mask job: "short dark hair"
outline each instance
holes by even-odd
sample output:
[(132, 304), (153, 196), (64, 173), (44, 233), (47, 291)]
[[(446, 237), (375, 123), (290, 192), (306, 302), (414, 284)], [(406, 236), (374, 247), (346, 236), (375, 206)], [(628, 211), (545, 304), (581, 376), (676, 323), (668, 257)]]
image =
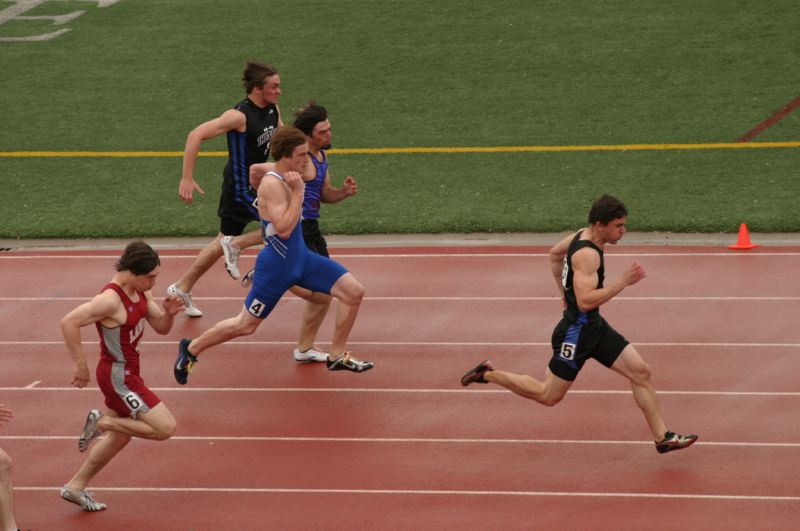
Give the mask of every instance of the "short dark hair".
[(327, 111), (323, 106), (319, 105), (314, 101), (309, 101), (307, 106), (298, 110), (295, 114), (293, 125), (303, 132), (306, 136), (311, 137), (314, 127), (319, 123), (327, 120)]
[(122, 255), (116, 263), (116, 271), (120, 272), (125, 271), (129, 271), (137, 276), (147, 274), (151, 272), (160, 265), (160, 259), (158, 253), (142, 240), (132, 242), (127, 245)]
[(594, 201), (590, 211), (588, 219), (590, 224), (594, 224), (595, 222), (599, 222), (605, 225), (616, 219), (626, 217), (628, 213), (624, 203), (620, 200), (610, 195), (604, 194)]
[(246, 63), (242, 78), (242, 83), (247, 94), (250, 94), (255, 88), (259, 88), (263, 86), (267, 78), (278, 74), (277, 70), (274, 66), (255, 60), (251, 60)]
[(271, 140), (271, 147), (270, 151), (273, 158), (276, 162), (285, 157), (290, 157), (296, 147), (304, 144), (308, 141), (305, 134), (294, 126), (285, 125), (277, 129)]

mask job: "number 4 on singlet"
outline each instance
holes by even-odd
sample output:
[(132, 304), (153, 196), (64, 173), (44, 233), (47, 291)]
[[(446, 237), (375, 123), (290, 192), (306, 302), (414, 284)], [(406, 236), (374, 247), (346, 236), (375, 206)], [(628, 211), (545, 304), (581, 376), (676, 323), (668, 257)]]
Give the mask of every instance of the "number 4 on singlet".
[(248, 308), (249, 313), (250, 313), (256, 317), (261, 317), (262, 314), (265, 308), (264, 304), (259, 300), (254, 298), (250, 304)]

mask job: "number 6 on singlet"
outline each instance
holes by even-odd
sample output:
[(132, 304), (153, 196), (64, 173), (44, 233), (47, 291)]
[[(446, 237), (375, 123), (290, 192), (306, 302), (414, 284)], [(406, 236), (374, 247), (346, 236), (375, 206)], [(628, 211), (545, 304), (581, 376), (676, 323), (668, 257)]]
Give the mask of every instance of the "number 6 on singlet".
[(138, 411), (143, 405), (141, 398), (134, 392), (130, 392), (122, 398), (128, 406), (132, 412)]

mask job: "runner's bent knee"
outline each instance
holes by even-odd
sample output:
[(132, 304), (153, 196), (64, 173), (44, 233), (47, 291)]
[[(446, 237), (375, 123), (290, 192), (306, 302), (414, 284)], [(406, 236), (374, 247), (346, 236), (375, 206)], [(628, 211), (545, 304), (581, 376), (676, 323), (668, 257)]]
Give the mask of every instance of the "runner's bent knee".
[(564, 395), (562, 393), (561, 395), (554, 393), (549, 389), (542, 393), (539, 397), (537, 401), (544, 406), (551, 407), (556, 405), (563, 399)]
[(651, 372), (648, 364), (643, 362), (640, 364), (638, 364), (631, 369), (629, 379), (630, 377), (631, 381), (637, 384), (646, 384), (650, 382), (651, 376)]
[(159, 421), (157, 425), (152, 426), (155, 432), (154, 437), (155, 440), (164, 440), (168, 439), (173, 436), (175, 432), (177, 427), (176, 422), (174, 418), (167, 418)]
[(365, 287), (351, 275), (347, 274), (338, 281), (334, 286), (331, 294), (346, 304), (357, 305), (361, 303), (365, 294)]
[(235, 319), (233, 323), (230, 323), (230, 333), (236, 337), (240, 336), (253, 334), (261, 323), (259, 319), (250, 316), (250, 315), (245, 308), (242, 313)]
[(176, 430), (176, 425), (173, 421), (172, 423), (155, 428), (154, 440), (162, 441), (168, 439), (173, 436)]
[(539, 402), (543, 405), (548, 407), (552, 407), (556, 405), (561, 401), (561, 397), (543, 397), (543, 399)]
[(142, 420), (148, 424), (153, 431), (152, 439), (157, 440), (165, 440), (171, 437), (175, 433), (177, 426), (175, 418), (162, 402), (158, 407), (160, 409), (154, 409), (142, 416)]

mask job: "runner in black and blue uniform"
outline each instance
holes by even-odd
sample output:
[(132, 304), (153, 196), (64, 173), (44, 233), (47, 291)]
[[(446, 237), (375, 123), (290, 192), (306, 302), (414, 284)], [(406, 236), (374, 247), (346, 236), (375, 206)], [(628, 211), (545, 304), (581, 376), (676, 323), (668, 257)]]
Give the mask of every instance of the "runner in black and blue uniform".
[(272, 137), (279, 125), (279, 111), (276, 104), (270, 103), (261, 108), (248, 97), (232, 107), (244, 115), (246, 120), (246, 131), (231, 130), (227, 131), (228, 161), (223, 171), (223, 178), (218, 213), (220, 220), (220, 232), (225, 235), (237, 236), (242, 234), (245, 228), (250, 222), (259, 220), (257, 208), (253, 204), (256, 198), (256, 192), (249, 184), (249, 169), (252, 164), (267, 162)]
[(273, 138), (272, 154), (276, 161), (274, 169), (263, 176), (258, 184), (258, 209), (261, 220), (265, 246), (258, 255), (251, 289), (238, 316), (222, 321), (193, 340), (185, 339), (179, 343), (179, 352), (174, 369), (175, 379), (181, 384), (185, 384), (198, 355), (206, 349), (239, 336), (252, 334), (269, 314), (289, 287), (298, 286), (309, 291), (311, 298), (320, 293), (335, 296), (339, 301), (330, 358), (326, 360), (328, 369), (361, 372), (372, 369), (373, 363), (360, 360), (345, 350), (346, 342), (363, 298), (364, 288), (344, 267), (329, 258), (310, 252), (304, 244), (299, 223), (305, 186), (302, 176), (308, 164), (308, 144), (305, 135), (295, 127), (285, 126), (280, 129)]
[(586, 361), (591, 357), (625, 377), (630, 381), (636, 403), (642, 411), (653, 435), (657, 451), (663, 453), (687, 447), (697, 440), (697, 435), (681, 435), (668, 431), (662, 417), (650, 376), (650, 369), (636, 349), (600, 316), (599, 307), (613, 298), (627, 287), (641, 281), (646, 275), (641, 265), (635, 262), (625, 271), (620, 279), (609, 286), (604, 286), (605, 274), (603, 248), (606, 244), (616, 244), (626, 232), (627, 209), (622, 202), (611, 196), (603, 195), (593, 203), (589, 216), (589, 227), (566, 237), (550, 250), (551, 270), (560, 287), (565, 306), (562, 319), (555, 328), (552, 337), (553, 354), (542, 382), (529, 376), (494, 369), (490, 361), (486, 360), (465, 374), (461, 380), (462, 385), (493, 382), (506, 388), (519, 395), (548, 406), (554, 406), (564, 397)]
[(566, 305), (562, 319), (555, 328), (552, 337), (553, 357), (549, 364), (549, 369), (557, 376), (568, 381), (574, 381), (578, 373), (589, 358), (594, 358), (609, 369), (629, 342), (611, 327), (600, 314), (598, 306), (586, 312), (579, 309), (573, 285), (574, 272), (572, 262), (573, 255), (581, 249), (589, 248), (598, 253), (601, 265), (597, 271), (597, 289), (603, 288), (604, 276), (604, 267), (603, 250), (590, 240), (580, 239), (585, 230), (580, 230), (572, 239), (565, 257), (562, 277), (564, 297)]
[(220, 231), (216, 238), (205, 247), (182, 277), (168, 288), (168, 295), (180, 297), (184, 301), (186, 315), (198, 317), (203, 314), (193, 303), (191, 293), (194, 285), (211, 266), (224, 256), (226, 269), (233, 278), (239, 278), (238, 261), (240, 250), (261, 243), (260, 230), (244, 233), (246, 226), (253, 221), (258, 221), (258, 213), (253, 204), (256, 192), (249, 185), (249, 169), (251, 165), (265, 162), (269, 153), (271, 139), (274, 133), (282, 124), (277, 103), (281, 94), (280, 77), (274, 67), (257, 61), (251, 61), (246, 64), (242, 79), (247, 97), (219, 116), (198, 126), (188, 135), (184, 152), (182, 177), (179, 189), (180, 198), (187, 204), (192, 204), (194, 191), (204, 194), (203, 190), (194, 179), (194, 169), (202, 142), (226, 134), (228, 146), (228, 160), (223, 173), (223, 180), (218, 210), (220, 221)]

